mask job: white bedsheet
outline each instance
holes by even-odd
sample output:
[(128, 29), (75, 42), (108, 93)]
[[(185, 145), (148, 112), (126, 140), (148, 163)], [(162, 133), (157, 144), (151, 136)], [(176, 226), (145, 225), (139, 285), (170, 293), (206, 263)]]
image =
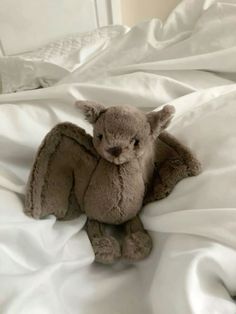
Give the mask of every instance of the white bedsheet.
[[(155, 20), (139, 25), (109, 48), (65, 78), (54, 87), (0, 96), (0, 294), (0, 314), (99, 314), (147, 314), (236, 314), (236, 306), (231, 296), (236, 295), (236, 116), (236, 85), (234, 81), (236, 70), (235, 60), (236, 38), (234, 32), (236, 24), (236, 2), (231, 0), (217, 1), (189, 0), (182, 2), (163, 27)], [(44, 135), (58, 122), (70, 121), (78, 124), (90, 132), (90, 128), (73, 104), (78, 99), (93, 99), (110, 105), (127, 103), (146, 109), (154, 108), (169, 101), (176, 107), (176, 115), (169, 129), (176, 136), (195, 151), (203, 166), (203, 173), (197, 177), (187, 179), (180, 182), (170, 196), (164, 200), (147, 205), (142, 214), (142, 220), (154, 239), (154, 250), (149, 259), (133, 265), (119, 263), (110, 267), (93, 264), (93, 251), (83, 227), (85, 222), (84, 216), (70, 222), (56, 222), (53, 216), (38, 222), (25, 216), (22, 211), (25, 185), (36, 150)]]

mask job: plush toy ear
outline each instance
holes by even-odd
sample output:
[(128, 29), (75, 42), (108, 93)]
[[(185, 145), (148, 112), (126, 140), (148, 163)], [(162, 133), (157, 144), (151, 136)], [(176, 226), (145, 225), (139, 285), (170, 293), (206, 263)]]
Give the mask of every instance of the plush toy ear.
[(153, 133), (154, 137), (156, 137), (169, 125), (173, 116), (175, 112), (175, 108), (174, 107), (170, 105), (167, 105), (163, 107), (163, 109), (159, 111), (155, 111), (147, 113), (147, 118), (149, 123), (150, 123), (152, 135)]
[(82, 112), (85, 116), (88, 121), (92, 124), (94, 124), (102, 113), (106, 110), (106, 107), (104, 105), (91, 101), (78, 101), (77, 100), (76, 105)]

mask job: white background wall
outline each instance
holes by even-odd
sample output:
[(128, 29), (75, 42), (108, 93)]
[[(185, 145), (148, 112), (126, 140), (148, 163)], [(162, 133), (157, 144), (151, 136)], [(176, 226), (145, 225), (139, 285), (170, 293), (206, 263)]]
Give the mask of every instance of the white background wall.
[(140, 21), (151, 18), (157, 17), (164, 21), (173, 8), (182, 0), (121, 0), (121, 5), (122, 23), (131, 26), (135, 24)]

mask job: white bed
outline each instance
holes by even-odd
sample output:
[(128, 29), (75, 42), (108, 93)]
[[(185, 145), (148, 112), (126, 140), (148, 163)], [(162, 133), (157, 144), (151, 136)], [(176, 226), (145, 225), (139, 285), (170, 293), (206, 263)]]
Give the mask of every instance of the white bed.
[[(85, 57), (73, 70), (65, 68), (65, 63), (60, 63), (59, 68), (64, 70), (49, 87), (0, 95), (0, 302), (0, 314), (99, 314), (210, 314), (236, 314), (236, 305), (232, 297), (236, 295), (236, 106), (236, 2), (232, 0), (184, 0), (170, 16), (163, 26), (159, 20), (148, 21), (131, 28), (119, 28), (118, 36), (114, 36), (96, 49), (83, 50)], [(53, 216), (38, 222), (24, 215), (23, 208), (25, 185), (37, 148), (45, 134), (58, 122), (71, 121), (91, 131), (90, 127), (74, 106), (75, 99), (90, 99), (110, 105), (117, 104), (130, 104), (149, 111), (170, 102), (176, 109), (176, 115), (168, 130), (195, 151), (203, 166), (203, 173), (197, 177), (187, 179), (178, 184), (170, 196), (164, 200), (147, 205), (142, 212), (142, 220), (154, 239), (154, 248), (151, 256), (143, 262), (131, 265), (121, 263), (111, 266), (93, 265), (93, 251), (83, 227), (86, 220), (84, 216), (70, 222), (57, 222)]]

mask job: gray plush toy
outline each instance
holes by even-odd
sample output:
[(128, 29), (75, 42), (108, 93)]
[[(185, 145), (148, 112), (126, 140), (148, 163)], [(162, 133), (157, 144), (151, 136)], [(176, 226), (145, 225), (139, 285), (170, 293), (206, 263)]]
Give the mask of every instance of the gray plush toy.
[[(115, 106), (107, 108), (103, 105), (88, 101), (77, 101), (77, 105), (84, 114), (87, 119), (93, 126), (93, 138), (81, 128), (70, 123), (60, 123), (50, 131), (39, 148), (29, 179), (26, 195), (25, 213), (36, 218), (41, 218), (53, 213), (58, 219), (72, 219), (84, 212), (88, 218), (86, 227), (95, 255), (95, 260), (102, 263), (112, 263), (121, 256), (130, 261), (137, 261), (149, 255), (152, 247), (152, 242), (150, 236), (144, 228), (138, 216), (143, 204), (166, 197), (180, 180), (186, 177), (196, 175), (200, 172), (200, 164), (190, 151), (164, 130), (169, 124), (174, 113), (174, 106), (165, 106), (162, 110), (145, 113), (135, 108), (127, 106)], [(119, 232), (118, 238), (107, 226), (116, 225)]]

